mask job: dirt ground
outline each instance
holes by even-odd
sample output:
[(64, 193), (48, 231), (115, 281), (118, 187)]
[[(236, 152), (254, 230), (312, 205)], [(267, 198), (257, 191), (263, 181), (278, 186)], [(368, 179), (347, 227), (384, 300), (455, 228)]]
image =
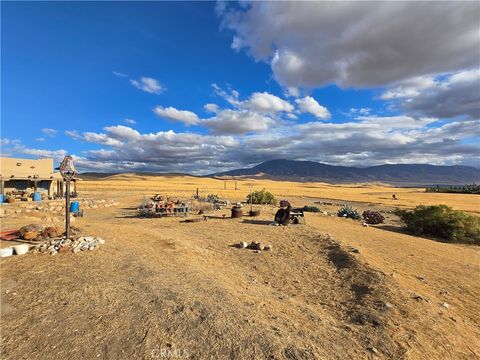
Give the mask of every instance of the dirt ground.
[[(222, 219), (227, 210), (212, 213), (207, 221), (185, 223), (179, 218), (157, 219), (137, 218), (135, 210), (147, 189), (118, 180), (117, 187), (104, 183), (102, 189), (95, 189), (94, 182), (83, 182), (83, 194), (97, 198), (114, 198), (121, 203), (118, 207), (89, 210), (75, 222), (84, 235), (100, 236), (107, 241), (99, 249), (75, 254), (31, 254), (0, 259), (1, 287), (1, 359), (160, 359), (164, 358), (213, 359), (474, 359), (480, 358), (480, 304), (480, 248), (440, 242), (404, 234), (394, 218), (389, 216), (386, 225), (363, 227), (360, 222), (318, 214), (307, 214), (306, 225), (279, 227), (268, 225), (276, 209), (262, 206), (260, 218)], [(388, 210), (392, 205), (388, 193), (394, 191), (401, 200), (416, 190), (352, 186), (344, 192), (333, 186), (327, 197), (324, 190), (301, 192), (301, 188), (290, 187), (290, 197), (296, 205), (312, 204), (319, 199), (351, 200), (361, 207)], [(187, 185), (164, 181), (149, 194), (163, 190), (173, 195), (191, 194), (196, 182)], [(16, 228), (43, 216), (29, 213), (2, 218), (2, 229)], [(259, 252), (235, 247), (238, 242), (255, 240), (272, 245), (272, 250)], [(450, 205), (474, 212), (476, 198), (450, 196)], [(242, 184), (239, 190), (230, 190), (230, 200), (242, 198), (249, 184)], [(278, 185), (277, 197), (284, 195), (290, 184)], [(320, 209), (329, 211), (336, 206), (320, 205)], [(213, 190), (204, 184), (203, 192)]]

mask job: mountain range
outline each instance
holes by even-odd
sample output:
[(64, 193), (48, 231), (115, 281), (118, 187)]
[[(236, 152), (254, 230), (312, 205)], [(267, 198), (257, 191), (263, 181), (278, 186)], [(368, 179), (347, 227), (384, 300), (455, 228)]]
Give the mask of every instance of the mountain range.
[(301, 161), (278, 159), (261, 163), (251, 168), (239, 169), (213, 174), (211, 175), (217, 177), (242, 177), (255, 176), (283, 180), (308, 181), (319, 181), (335, 183), (360, 182), (382, 182), (403, 185), (454, 185), (480, 183), (480, 169), (475, 167), (459, 165), (445, 166), (422, 164), (389, 164), (362, 168), (356, 167), (335, 166), (311, 161)]

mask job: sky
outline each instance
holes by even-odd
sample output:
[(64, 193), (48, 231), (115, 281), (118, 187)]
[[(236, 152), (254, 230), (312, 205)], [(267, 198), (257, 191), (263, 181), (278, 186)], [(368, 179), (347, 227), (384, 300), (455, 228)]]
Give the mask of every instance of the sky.
[(272, 159), (312, 160), (335, 165), (364, 167), (389, 163), (419, 163), (480, 166), (480, 2), (169, 2), (4, 2), (1, 6), (1, 156), (37, 158), (52, 157), (58, 162), (66, 155), (72, 155), (79, 171), (122, 172), (183, 172), (205, 174), (250, 166)]

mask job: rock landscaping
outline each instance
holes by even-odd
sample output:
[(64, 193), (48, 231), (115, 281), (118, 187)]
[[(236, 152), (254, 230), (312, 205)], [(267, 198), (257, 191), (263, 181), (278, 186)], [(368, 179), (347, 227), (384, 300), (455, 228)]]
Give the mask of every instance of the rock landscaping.
[[(27, 213), (38, 211), (58, 213), (65, 211), (65, 199), (59, 199), (57, 200), (49, 200), (38, 202), (19, 202), (11, 204), (3, 204), (0, 208), (0, 216), (8, 216), (12, 214)], [(97, 209), (118, 206), (120, 203), (114, 200), (96, 199), (72, 199), (72, 201), (78, 201), (81, 209)]]
[(72, 240), (63, 238), (57, 239), (53, 239), (38, 245), (33, 246), (30, 250), (31, 253), (48, 253), (51, 255), (55, 255), (58, 253), (66, 253), (70, 252), (77, 253), (81, 251), (90, 251), (94, 250), (105, 243), (105, 240), (99, 237), (86, 236), (82, 236)]

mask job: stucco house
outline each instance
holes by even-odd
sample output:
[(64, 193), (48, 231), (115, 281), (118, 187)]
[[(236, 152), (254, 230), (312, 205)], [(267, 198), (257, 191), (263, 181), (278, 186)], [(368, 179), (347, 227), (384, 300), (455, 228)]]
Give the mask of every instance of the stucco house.
[[(29, 194), (35, 192), (41, 192), (50, 197), (62, 197), (64, 193), (64, 182), (60, 173), (55, 171), (54, 166), (54, 160), (50, 158), (42, 159), (33, 159), (11, 158), (2, 157), (0, 160), (1, 195), (11, 194), (16, 195), (23, 192)], [(75, 180), (74, 183), (74, 192), (76, 192)]]

